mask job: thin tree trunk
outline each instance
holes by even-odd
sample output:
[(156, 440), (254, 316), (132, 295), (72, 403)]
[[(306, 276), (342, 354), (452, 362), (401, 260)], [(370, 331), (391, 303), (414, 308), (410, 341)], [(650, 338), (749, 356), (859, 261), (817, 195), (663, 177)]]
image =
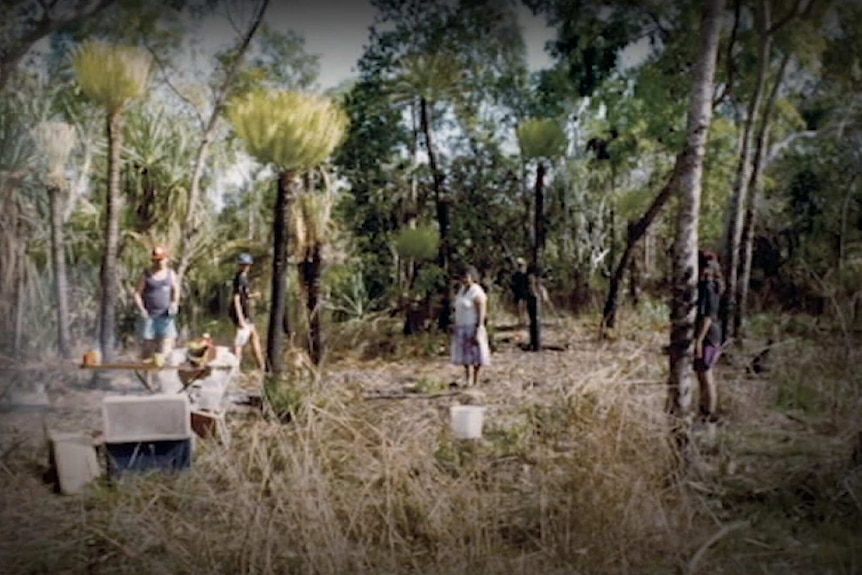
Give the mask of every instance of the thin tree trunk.
[(532, 248), (532, 278), (530, 294), (528, 298), (528, 305), (530, 344), (528, 348), (532, 351), (541, 351), (541, 309), (543, 265), (545, 245), (545, 218), (544, 195), (544, 183), (546, 168), (544, 162), (539, 161), (537, 166), (534, 193), (534, 239)]
[(122, 198), (120, 192), (121, 156), (123, 141), (123, 120), (120, 112), (109, 113), (107, 120), (107, 134), (109, 151), (108, 158), (108, 167), (109, 177), (105, 209), (104, 243), (100, 274), (100, 285), (101, 289), (100, 306), (99, 342), (102, 356), (107, 364), (115, 359), (116, 343), (116, 306), (119, 294), (118, 261), (119, 239), (119, 224)]
[(58, 187), (52, 186), (48, 189), (50, 208), (51, 247), (54, 278), (54, 286), (56, 298), (57, 341), (58, 351), (62, 358), (69, 358), (71, 353), (70, 344), (68, 295), (68, 279), (66, 269), (65, 240), (63, 225), (63, 203), (62, 190)]
[(748, 114), (744, 127), (741, 148), (729, 211), (729, 226), (726, 237), (725, 260), (726, 289), (723, 295), (724, 302), (721, 308), (722, 339), (726, 339), (736, 335), (734, 319), (737, 315), (739, 273), (742, 256), (742, 234), (748, 201), (748, 195), (752, 173), (752, 150), (765, 90), (770, 62), (773, 36), (771, 24), (771, 0), (760, 0), (756, 26), (759, 35), (757, 79), (748, 107)]
[(209, 154), (209, 150), (215, 135), (215, 131), (226, 104), (231, 94), (231, 89), (253, 38), (257, 31), (267, 10), (270, 0), (262, 0), (251, 24), (236, 49), (234, 57), (216, 93), (216, 98), (213, 109), (205, 127), (200, 144), (197, 151), (190, 184), (189, 193), (188, 211), (180, 238), (180, 261), (177, 267), (177, 275), (180, 286), (191, 261), (192, 254), (191, 245), (197, 230), (196, 222), (197, 208), (200, 196), (200, 184)]
[(420, 123), (424, 135), (432, 178), (436, 204), (436, 213), (440, 237), (437, 262), (443, 272), (446, 279), (442, 294), (442, 303), (438, 318), (438, 327), (443, 331), (447, 331), (451, 322), (450, 313), (451, 298), (450, 265), (450, 241), (449, 236), (450, 218), (449, 201), (444, 189), (443, 176), (439, 168), (437, 157), (432, 135), (432, 120), (431, 105), (423, 96), (420, 100)]
[(690, 431), (692, 397), (691, 352), (694, 329), (697, 277), (698, 229), (704, 155), (712, 113), (712, 97), (717, 56), (725, 0), (710, 0), (704, 9), (700, 27), (700, 48), (695, 69), (687, 123), (687, 140), (682, 154), (677, 161), (681, 164), (678, 189), (679, 211), (677, 215), (673, 254), (672, 295), (670, 321), (669, 386), (667, 409), (675, 420), (674, 437), (679, 448), (687, 448)]
[(26, 254), (27, 236), (21, 206), (16, 196), (15, 221), (16, 236), (18, 240), (15, 245), (16, 258), (14, 258), (15, 264), (15, 314), (14, 325), (13, 356), (17, 358), (22, 355), (24, 346), (24, 331), (26, 268)]
[(269, 373), (280, 374), (284, 371), (285, 321), (287, 315), (287, 298), (288, 232), (290, 207), (295, 198), (300, 181), (299, 175), (294, 171), (284, 171), (279, 174), (276, 202), (274, 208), (273, 231), (273, 257), (271, 287), (271, 302), (267, 341), (267, 365)]
[(311, 257), (308, 262), (307, 283), (307, 308), (309, 328), (309, 355), (314, 365), (318, 366), (322, 363), (325, 353), (322, 322), (321, 297), (321, 284), (324, 264), (321, 244), (315, 243), (311, 250)]
[(770, 94), (765, 104), (757, 137), (756, 151), (753, 161), (750, 186), (751, 192), (747, 203), (742, 235), (742, 255), (738, 277), (736, 300), (736, 305), (733, 316), (733, 332), (738, 340), (743, 340), (745, 335), (743, 331), (743, 321), (747, 313), (747, 303), (753, 254), (754, 233), (757, 217), (757, 205), (763, 189), (763, 179), (767, 152), (769, 148), (769, 140), (773, 111), (786, 68), (790, 60), (790, 52), (783, 57), (775, 78)]
[(603, 315), (602, 330), (604, 334), (604, 328), (613, 329), (616, 324), (616, 315), (618, 307), (619, 296), (625, 273), (637, 244), (646, 233), (653, 222), (677, 188), (681, 169), (683, 165), (683, 153), (677, 156), (673, 171), (668, 181), (647, 209), (643, 216), (629, 228), (626, 245), (619, 262), (610, 279), (608, 295), (605, 301)]

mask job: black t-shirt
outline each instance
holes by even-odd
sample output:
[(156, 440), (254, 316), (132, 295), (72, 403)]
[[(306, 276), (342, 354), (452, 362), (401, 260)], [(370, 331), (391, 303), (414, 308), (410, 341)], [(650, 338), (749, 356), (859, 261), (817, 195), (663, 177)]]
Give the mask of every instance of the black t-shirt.
[(511, 287), (513, 294), (516, 300), (525, 300), (529, 295), (530, 291), (529, 278), (528, 274), (519, 270), (514, 272), (512, 276)]
[(235, 324), (239, 324), (234, 302), (234, 296), (239, 295), (240, 306), (242, 310), (243, 316), (247, 322), (252, 322), (249, 307), (250, 286), (247, 275), (238, 272), (234, 278), (232, 295), (230, 305), (230, 316)]
[(720, 296), (717, 285), (715, 281), (701, 280), (698, 284), (697, 313), (696, 328), (699, 334), (705, 317), (711, 318), (711, 323), (704, 340), (704, 345), (719, 346), (721, 343), (721, 331), (719, 323), (719, 316)]

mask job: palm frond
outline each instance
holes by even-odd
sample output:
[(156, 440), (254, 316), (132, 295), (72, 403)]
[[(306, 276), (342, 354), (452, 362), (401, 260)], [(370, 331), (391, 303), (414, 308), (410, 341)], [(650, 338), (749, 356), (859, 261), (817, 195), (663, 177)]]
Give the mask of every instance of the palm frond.
[(85, 42), (73, 53), (73, 65), (80, 88), (84, 94), (111, 113), (119, 112), (132, 101), (143, 95), (149, 82), (152, 65), (152, 60), (149, 54), (135, 47), (109, 44), (105, 42), (90, 40)]
[(526, 159), (554, 159), (564, 154), (567, 146), (567, 138), (565, 132), (557, 121), (549, 119), (533, 119), (525, 122), (517, 128), (517, 137), (522, 153)]
[(250, 154), (263, 163), (271, 163), (285, 170), (306, 170), (321, 164), (342, 141), (347, 129), (347, 115), (329, 98), (295, 92), (257, 91), (244, 95), (233, 102), (227, 114)]
[(47, 165), (47, 177), (50, 184), (60, 186), (65, 180), (65, 168), (69, 157), (77, 142), (77, 133), (75, 127), (65, 122), (50, 121), (40, 123), (33, 129), (32, 134), (38, 148), (43, 152)]

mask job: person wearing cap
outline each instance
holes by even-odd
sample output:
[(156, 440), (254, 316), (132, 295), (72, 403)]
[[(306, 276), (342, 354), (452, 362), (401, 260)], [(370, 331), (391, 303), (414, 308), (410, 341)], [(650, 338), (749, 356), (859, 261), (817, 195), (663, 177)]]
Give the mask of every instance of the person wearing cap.
[(179, 308), (180, 290), (177, 275), (169, 266), (169, 254), (163, 246), (155, 246), (151, 254), (152, 267), (144, 272), (139, 281), (133, 296), (141, 317), (140, 330), (142, 344), (141, 355), (143, 359), (150, 359), (157, 353), (167, 356), (173, 348), (177, 337), (176, 317)]
[(262, 352), (259, 336), (254, 325), (250, 308), (250, 300), (259, 297), (259, 293), (250, 291), (249, 272), (253, 262), (253, 258), (250, 254), (242, 253), (238, 258), (239, 268), (233, 280), (233, 293), (229, 313), (236, 328), (236, 334), (234, 344), (234, 352), (237, 358), (241, 360), (242, 356), (242, 351), (246, 344), (251, 341), (256, 361), (261, 370), (265, 370), (265, 364)]

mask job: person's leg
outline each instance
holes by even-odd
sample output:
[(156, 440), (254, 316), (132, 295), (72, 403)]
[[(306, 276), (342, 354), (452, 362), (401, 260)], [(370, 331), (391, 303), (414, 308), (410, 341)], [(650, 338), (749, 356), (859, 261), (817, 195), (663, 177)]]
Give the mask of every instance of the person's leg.
[(470, 366), (468, 365), (464, 365), (465, 385), (465, 386), (469, 387), (470, 383)]
[(265, 370), (265, 364), (260, 338), (258, 334), (255, 326), (251, 326), (251, 340), (252, 346), (258, 366), (261, 371)]
[(473, 369), (473, 386), (478, 385), (478, 380), (480, 368), (482, 366), (478, 365), (475, 365)]

